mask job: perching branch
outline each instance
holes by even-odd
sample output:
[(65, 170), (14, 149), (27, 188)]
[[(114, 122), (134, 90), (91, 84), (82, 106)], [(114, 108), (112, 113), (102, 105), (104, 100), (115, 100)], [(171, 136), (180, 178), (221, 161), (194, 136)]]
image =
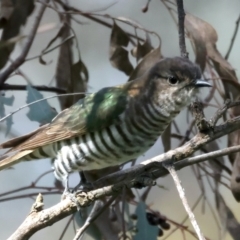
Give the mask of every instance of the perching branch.
[[(129, 169), (124, 170), (114, 173), (110, 174), (107, 176), (100, 179), (94, 183), (98, 186), (101, 186), (118, 182), (123, 181), (127, 181), (135, 176), (141, 175), (147, 172), (154, 180), (167, 174), (166, 170), (162, 168), (162, 162), (171, 160), (174, 156), (175, 161), (176, 161), (175, 165), (176, 171), (191, 164), (187, 164), (188, 165), (183, 164), (182, 167), (180, 161), (187, 158), (206, 144), (212, 141), (228, 134), (239, 129), (240, 125), (240, 117), (235, 118), (231, 119), (224, 123), (217, 126), (213, 128), (213, 131), (205, 134), (200, 133), (196, 134), (193, 138), (184, 145), (148, 160), (145, 161), (140, 164)], [(209, 155), (205, 155), (204, 160), (209, 160)], [(235, 152), (239, 151), (238, 149), (230, 150)], [(189, 160), (194, 162), (192, 164), (195, 164), (194, 159)], [(221, 155), (222, 156), (230, 154), (228, 153)], [(220, 155), (212, 157), (215, 158), (220, 156)]]
[[(205, 134), (199, 133), (189, 141), (185, 145), (145, 161), (140, 164), (129, 169), (123, 170), (119, 172), (111, 174), (95, 182), (94, 185), (102, 185), (111, 182), (119, 182), (114, 184), (87, 192), (81, 192), (76, 196), (81, 207), (87, 207), (95, 201), (105, 196), (114, 196), (122, 191), (124, 187), (130, 188), (135, 187), (137, 182), (144, 183), (146, 186), (146, 181), (139, 175), (146, 175), (151, 176), (152, 179), (156, 179), (167, 174), (167, 170), (164, 168), (163, 163), (174, 158), (176, 162), (174, 164), (175, 169), (178, 170), (184, 167), (203, 161), (214, 159), (218, 157), (227, 155), (234, 152), (240, 151), (240, 146), (236, 146), (224, 149), (194, 157), (189, 158), (194, 152), (207, 143), (239, 129), (240, 125), (240, 117), (236, 117), (218, 126), (214, 127), (213, 131)], [(30, 213), (23, 223), (9, 239), (9, 240), (22, 239), (27, 239), (39, 230), (56, 222), (77, 211), (77, 205), (67, 198), (54, 206), (45, 210)], [(151, 186), (155, 182), (148, 181)]]
[(172, 177), (174, 181), (175, 185), (177, 189), (181, 200), (187, 213), (191, 223), (194, 229), (199, 240), (206, 240), (202, 233), (194, 215), (194, 214), (189, 205), (187, 199), (185, 195), (185, 192), (183, 188), (180, 180), (177, 174), (173, 165), (171, 164), (164, 164), (165, 168), (168, 170)]

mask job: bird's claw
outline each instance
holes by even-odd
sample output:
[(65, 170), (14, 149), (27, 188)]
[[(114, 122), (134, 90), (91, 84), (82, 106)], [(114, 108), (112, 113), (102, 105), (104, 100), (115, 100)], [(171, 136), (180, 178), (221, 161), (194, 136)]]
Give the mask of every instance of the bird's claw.
[(72, 202), (76, 204), (78, 212), (81, 208), (81, 205), (80, 205), (76, 196), (78, 192), (71, 192), (68, 190), (66, 191), (64, 191), (62, 195), (62, 200), (67, 199), (65, 198), (69, 198)]
[(88, 182), (84, 182), (80, 181), (80, 183), (76, 186), (73, 188), (73, 192), (84, 192), (88, 191), (93, 190), (93, 186), (92, 183)]

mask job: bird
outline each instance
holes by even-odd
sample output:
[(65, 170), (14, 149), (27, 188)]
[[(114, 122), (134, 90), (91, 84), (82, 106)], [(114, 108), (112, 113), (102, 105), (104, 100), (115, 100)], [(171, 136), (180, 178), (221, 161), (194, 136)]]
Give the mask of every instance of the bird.
[(49, 124), (45, 124), (29, 134), (12, 139), (0, 144), (0, 149), (10, 148), (2, 158), (0, 162), (0, 170), (7, 168), (19, 162), (47, 158), (52, 158), (55, 177), (63, 182), (65, 186), (65, 191), (69, 191), (68, 182), (69, 174), (76, 171), (84, 171), (100, 169), (112, 166), (120, 165), (138, 157), (146, 152), (154, 143), (180, 111), (191, 103), (201, 87), (209, 87), (212, 85), (201, 78), (201, 71), (198, 65), (186, 58), (178, 57), (163, 58), (152, 66), (145, 74), (138, 78), (121, 85), (102, 88), (98, 92), (90, 94), (73, 105), (59, 113)]

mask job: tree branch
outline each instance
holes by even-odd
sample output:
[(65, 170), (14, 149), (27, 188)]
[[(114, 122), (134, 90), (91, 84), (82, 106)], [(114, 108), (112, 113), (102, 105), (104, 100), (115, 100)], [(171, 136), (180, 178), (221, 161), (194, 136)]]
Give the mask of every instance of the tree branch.
[[(92, 15), (91, 13), (84, 12), (74, 7), (70, 6), (62, 1), (58, 0), (56, 0), (64, 9), (64, 10), (68, 11), (72, 11), (73, 13), (77, 13), (84, 17), (89, 19), (102, 25), (108, 28), (112, 28), (113, 26), (113, 25)], [(146, 41), (142, 38), (137, 36), (136, 35), (126, 31), (126, 34), (133, 38), (137, 39), (141, 41)], [(102, 15), (102, 17), (110, 17), (107, 15)]]
[(171, 164), (164, 164), (165, 168), (168, 170), (171, 175), (173, 179), (178, 192), (180, 198), (187, 213), (191, 223), (194, 229), (199, 240), (206, 240), (200, 229), (199, 225), (197, 222), (193, 212), (190, 207), (186, 198), (184, 189), (178, 176), (173, 165)]
[[(137, 176), (148, 173), (154, 180), (167, 174), (166, 170), (162, 168), (162, 162), (171, 160), (174, 156), (175, 161), (177, 162), (186, 158), (187, 158), (206, 144), (212, 141), (230, 133), (240, 128), (240, 116), (229, 120), (228, 121), (213, 128), (213, 131), (205, 134), (201, 133), (196, 134), (193, 138), (184, 145), (148, 160), (145, 161), (138, 165), (131, 168), (127, 169), (107, 175), (107, 176), (100, 179), (94, 183), (98, 187), (122, 181), (127, 181), (132, 179)], [(181, 169), (180, 166), (176, 167), (177, 170)]]
[[(39, 9), (39, 11), (36, 16), (35, 22), (34, 22), (31, 30), (28, 36), (25, 44), (21, 53), (10, 65), (10, 66), (5, 69), (0, 75), (0, 86), (4, 85), (3, 84), (11, 73), (19, 67), (24, 62), (27, 55), (33, 42), (35, 36), (40, 22), (42, 18), (44, 12), (46, 8), (46, 4), (42, 4)], [(48, 4), (49, 0), (44, 0), (44, 3)]]
[(178, 23), (179, 37), (179, 44), (181, 56), (185, 58), (188, 58), (188, 52), (186, 50), (185, 38), (184, 23), (185, 13), (184, 11), (183, 0), (177, 0), (178, 19)]
[[(64, 218), (72, 214), (77, 211), (77, 207), (76, 203), (71, 200), (70, 198), (66, 198), (59, 203), (54, 206), (44, 210), (37, 212), (32, 210), (24, 221), (19, 227), (7, 240), (18, 240), (29, 239), (33, 234), (39, 230), (51, 225)], [(121, 192), (124, 187), (130, 188), (135, 186), (137, 182), (133, 181), (127, 185), (125, 183), (121, 183), (105, 187), (91, 191), (78, 193), (76, 196), (78, 203), (81, 207), (86, 207), (92, 204), (96, 200), (106, 196), (116, 196)]]
[[(188, 157), (205, 144), (240, 128), (240, 117), (237, 117), (229, 120), (227, 122), (215, 127), (213, 131), (205, 134), (199, 133), (183, 146), (145, 161), (139, 165), (116, 173), (111, 174), (95, 182), (94, 185), (99, 185), (106, 184), (109, 182), (119, 182), (116, 184), (103, 187), (87, 192), (78, 193), (76, 196), (81, 207), (85, 207), (90, 205), (96, 200), (106, 196), (114, 196), (122, 191), (124, 187), (130, 188), (135, 187), (137, 182), (143, 182), (146, 186), (146, 182), (144, 178), (138, 177), (144, 174), (150, 176), (154, 179), (165, 175), (169, 172), (164, 168), (163, 163), (172, 159), (177, 160), (174, 164), (175, 169), (177, 170), (190, 165), (222, 156), (235, 152), (240, 151), (240, 146), (231, 147), (194, 157), (188, 159)], [(77, 211), (77, 205), (68, 198), (48, 209), (37, 212), (30, 213), (23, 223), (9, 239), (9, 240), (22, 239), (27, 239), (39, 230), (56, 222)], [(149, 185), (153, 185), (155, 183), (148, 181)]]

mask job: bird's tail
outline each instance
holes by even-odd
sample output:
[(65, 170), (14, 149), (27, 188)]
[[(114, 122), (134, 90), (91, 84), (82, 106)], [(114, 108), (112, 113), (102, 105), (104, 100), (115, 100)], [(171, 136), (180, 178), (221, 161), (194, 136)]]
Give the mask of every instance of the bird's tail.
[(0, 156), (0, 170), (2, 170), (11, 166), (21, 161), (23, 161), (23, 158), (34, 151), (35, 150), (26, 150), (18, 152), (11, 156), (5, 155), (4, 154), (1, 158)]

